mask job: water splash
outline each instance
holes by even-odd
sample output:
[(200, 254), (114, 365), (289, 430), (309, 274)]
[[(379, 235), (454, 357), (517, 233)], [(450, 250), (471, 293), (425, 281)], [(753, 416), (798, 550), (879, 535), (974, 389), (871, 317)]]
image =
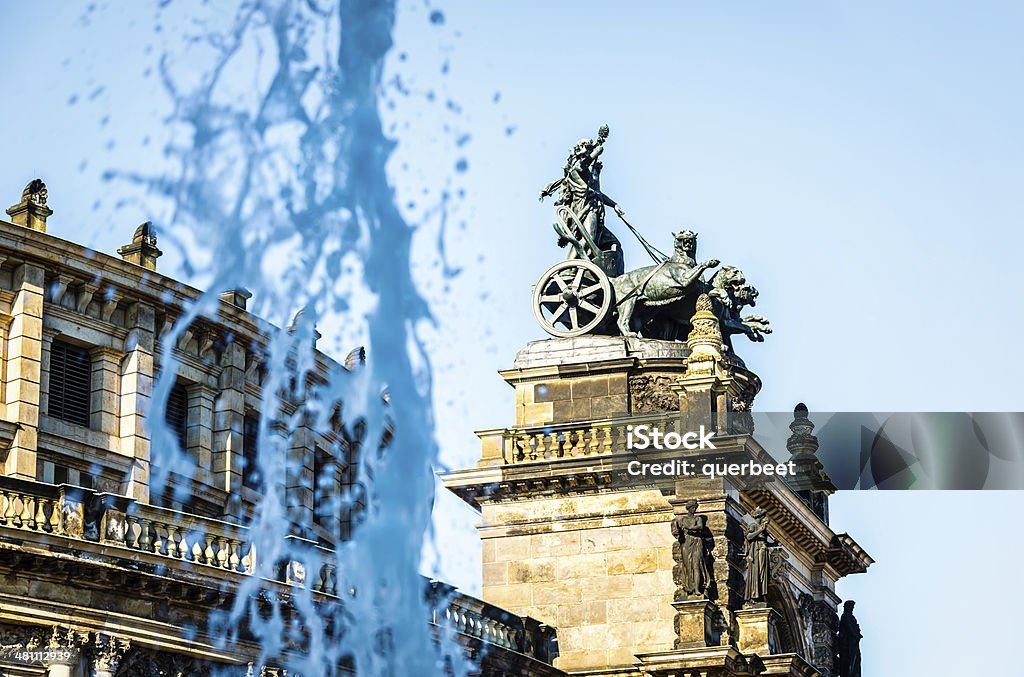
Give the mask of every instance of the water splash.
[[(384, 135), (379, 109), (385, 56), (391, 48), (396, 4), (377, 0), (319, 3), (314, 0), (246, 0), (225, 25), (215, 27), (217, 16), (191, 17), (193, 6), (182, 14), (199, 26), (187, 53), (163, 55), (159, 71), (174, 107), (169, 123), (178, 134), (167, 150), (177, 172), (160, 176), (131, 176), (171, 202), (173, 214), (168, 235), (187, 253), (185, 265), (210, 291), (191, 306), (163, 340), (165, 362), (154, 390), (153, 411), (163, 411), (175, 383), (172, 348), (195, 318), (217, 315), (217, 292), (244, 286), (254, 293), (254, 312), (291, 331), (268, 330), (266, 344), (257, 346), (265, 365), (259, 436), (259, 473), (270, 480), (301, 475), (289, 453), (305, 427), (328, 430), (335, 404), (342, 401), (346, 426), (338, 454), (359, 455), (358, 489), (332, 506), (340, 512), (365, 501), (353, 539), (337, 546), (337, 587), (341, 605), (318, 605), (309, 585), (294, 586), (284, 595), (266, 591), (260, 579), (277, 579), (282, 563), (293, 580), (319, 570), (324, 554), (293, 525), (279, 481), (265, 481), (265, 495), (252, 520), (258, 570), (242, 584), (234, 610), (213, 620), (213, 628), (232, 638), (251, 636), (261, 645), (260, 663), (273, 663), (305, 675), (335, 675), (339, 666), (354, 666), (360, 675), (440, 675), (445, 665), (461, 675), (455, 649), (438, 648), (430, 634), (423, 581), (418, 572), (424, 537), (428, 531), (437, 451), (432, 428), (430, 363), (419, 334), (422, 323), (431, 323), (430, 309), (413, 282), (411, 252), (413, 229), (401, 216), (385, 167), (395, 143)], [(336, 369), (317, 382), (316, 323), (363, 317), (365, 329), (347, 332), (366, 341), (367, 364), (353, 372)], [(165, 426), (153, 425), (153, 486), (160, 486), (171, 472), (192, 477), (196, 467)], [(293, 399), (305, 402), (297, 411), (288, 406)], [(175, 18), (160, 16), (159, 26)], [(160, 12), (183, 11), (161, 6)]]

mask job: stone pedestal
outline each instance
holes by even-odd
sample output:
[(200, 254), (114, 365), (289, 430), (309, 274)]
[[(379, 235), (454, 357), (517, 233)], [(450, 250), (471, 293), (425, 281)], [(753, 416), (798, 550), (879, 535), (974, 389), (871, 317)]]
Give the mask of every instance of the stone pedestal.
[(715, 625), (714, 621), (717, 610), (716, 606), (706, 599), (696, 599), (692, 600), (672, 602), (672, 605), (676, 611), (675, 626), (677, 637), (675, 644), (675, 649), (688, 649), (716, 645), (715, 636)]
[(735, 611), (734, 615), (738, 629), (738, 635), (737, 648), (745, 654), (769, 655), (775, 653), (777, 644), (775, 625), (782, 620), (781, 614), (770, 608), (754, 608)]

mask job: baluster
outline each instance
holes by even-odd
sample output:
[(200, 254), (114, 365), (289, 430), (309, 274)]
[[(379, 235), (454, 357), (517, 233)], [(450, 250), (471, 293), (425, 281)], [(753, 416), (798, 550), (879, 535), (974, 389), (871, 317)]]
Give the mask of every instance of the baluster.
[(499, 646), (505, 648), (509, 648), (508, 633), (508, 628), (503, 623), (495, 622), (495, 635), (494, 642)]
[(607, 453), (613, 453), (618, 447), (619, 442), (622, 438), (622, 429), (618, 426), (609, 426), (610, 440), (608, 446)]
[(30, 506), (28, 495), (20, 493), (18, 495), (21, 503), (21, 507), (19, 511), (17, 522), (17, 526), (22, 527), (31, 527), (34, 523)]
[(583, 455), (590, 455), (594, 453), (594, 444), (596, 440), (595, 435), (595, 428), (586, 428), (580, 431), (583, 439), (582, 450)]
[(317, 575), (312, 586), (314, 591), (317, 592), (323, 593), (326, 587), (326, 579), (327, 573), (325, 564), (321, 564), (318, 568)]
[(188, 533), (191, 539), (188, 551), (188, 560), (194, 563), (202, 563), (203, 557), (203, 535), (197, 532), (194, 529)]
[(546, 434), (543, 432), (536, 434), (535, 439), (536, 439), (535, 454), (531, 460), (537, 460), (546, 458), (547, 454)]
[(5, 513), (5, 521), (12, 526), (16, 527), (20, 526), (20, 517), (18, 512), (15, 507), (15, 501), (17, 500), (18, 494), (14, 493), (8, 493), (6, 497), (7, 506)]
[(139, 517), (140, 531), (139, 546), (142, 551), (147, 552), (151, 552), (150, 546), (152, 542), (150, 535), (150, 520), (145, 518)]
[[(254, 543), (248, 544), (248, 549), (246, 553), (242, 558), (242, 567), (241, 571), (244, 573), (252, 573), (254, 570), (256, 562), (255, 561), (256, 556)], [(245, 548), (245, 544), (242, 545), (243, 549)]]
[(16, 507), (16, 502), (18, 499), (18, 494), (13, 492), (7, 494), (7, 508), (5, 512), (5, 516), (7, 523), (11, 526), (16, 527), (20, 527), (20, 513)]
[(50, 533), (58, 534), (62, 533), (60, 526), (60, 515), (59, 500), (50, 500), (50, 513), (48, 529)]
[(36, 525), (35, 514), (36, 497), (24, 494), (23, 513), (23, 524), (29, 529), (35, 529)]
[(163, 522), (152, 521), (152, 527), (153, 535), (152, 552), (159, 555), (164, 555), (165, 540), (161, 535), (161, 531), (164, 527)]
[(178, 539), (179, 533), (177, 525), (171, 523), (166, 524), (167, 532), (167, 537), (166, 541), (167, 545), (167, 555), (172, 558), (176, 559), (180, 559)]
[(203, 556), (203, 563), (210, 565), (215, 565), (216, 561), (215, 557), (216, 555), (213, 545), (214, 543), (214, 535), (209, 532), (205, 534), (206, 547), (202, 554)]
[(326, 594), (335, 595), (337, 586), (336, 581), (335, 566), (331, 564), (325, 564), (325, 587), (324, 591)]
[(228, 548), (228, 542), (226, 538), (222, 537), (218, 537), (216, 540), (217, 550), (216, 561), (218, 567), (224, 569), (228, 568), (229, 555)]
[(227, 564), (227, 568), (233, 571), (239, 571), (239, 567), (241, 560), (239, 553), (240, 541), (233, 538), (229, 540), (229, 555)]
[(0, 526), (6, 526), (8, 519), (6, 512), (10, 500), (6, 491), (2, 488), (0, 488)]
[(38, 530), (47, 531), (49, 526), (45, 510), (49, 503), (49, 500), (45, 498), (36, 498), (36, 506), (35, 525)]
[(138, 535), (136, 531), (137, 519), (134, 515), (126, 515), (126, 546), (132, 549), (137, 549), (139, 548), (137, 540)]

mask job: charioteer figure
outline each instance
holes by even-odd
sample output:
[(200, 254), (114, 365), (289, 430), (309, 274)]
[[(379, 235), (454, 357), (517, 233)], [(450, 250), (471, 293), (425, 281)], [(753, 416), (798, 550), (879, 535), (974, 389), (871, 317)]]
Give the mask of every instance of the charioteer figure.
[[(600, 160), (609, 131), (607, 124), (599, 129), (597, 139), (583, 139), (576, 143), (570, 152), (563, 170), (563, 176), (545, 186), (540, 195), (540, 201), (558, 192), (555, 204), (559, 220), (554, 226), (557, 233), (559, 246), (564, 247), (572, 242), (573, 246), (570, 257), (601, 259), (598, 263), (611, 277), (623, 274), (624, 266), (621, 243), (605, 224), (605, 206), (612, 208), (622, 218), (623, 214), (621, 207), (612, 199), (600, 190), (600, 174), (604, 164)], [(573, 235), (566, 223), (566, 219), (573, 220), (587, 235), (581, 238)]]

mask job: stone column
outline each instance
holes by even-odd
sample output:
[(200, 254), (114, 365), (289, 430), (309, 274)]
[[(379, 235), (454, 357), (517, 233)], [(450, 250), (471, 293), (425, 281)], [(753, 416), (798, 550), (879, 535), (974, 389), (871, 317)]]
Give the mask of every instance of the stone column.
[(11, 312), (12, 318), (8, 335), (8, 350), (6, 396), (6, 419), (18, 425), (3, 467), (4, 475), (34, 480), (36, 476), (36, 458), (38, 434), (42, 348), (43, 300), (45, 271), (42, 267), (25, 263), (16, 268), (13, 275), (14, 300)]
[(108, 347), (97, 347), (90, 350), (91, 368), (91, 399), (90, 428), (115, 436), (119, 436), (119, 386), (121, 363), (124, 353)]
[(243, 445), (243, 431), (245, 411), (245, 348), (234, 342), (225, 347), (221, 360), (220, 392), (214, 407), (213, 449), (212, 454), (213, 470), (218, 486), (229, 493), (232, 503), (224, 508), (227, 515), (240, 516), (239, 490), (242, 485)]
[(47, 677), (72, 677), (73, 671), (78, 665), (80, 660), (80, 648), (89, 641), (87, 633), (55, 626), (45, 648), (52, 660), (45, 664)]
[(121, 388), (119, 418), (120, 452), (134, 460), (126, 485), (125, 492), (127, 496), (143, 502), (149, 502), (150, 438), (144, 421), (150, 407), (154, 374), (153, 352), (154, 348), (155, 316), (153, 307), (142, 303), (134, 303), (129, 308), (126, 316), (129, 333), (126, 343), (127, 354), (121, 363)]
[(206, 470), (212, 470), (213, 424), (214, 403), (216, 395), (216, 390), (204, 384), (192, 384), (187, 386), (188, 400), (188, 410), (186, 440), (187, 448), (192, 455), (199, 468)]

